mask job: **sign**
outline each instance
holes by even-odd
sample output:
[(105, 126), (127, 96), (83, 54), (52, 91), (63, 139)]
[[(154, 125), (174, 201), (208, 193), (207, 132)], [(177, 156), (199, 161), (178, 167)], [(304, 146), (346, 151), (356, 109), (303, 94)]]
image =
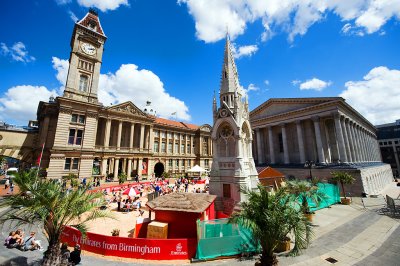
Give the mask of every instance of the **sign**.
[(158, 239), (132, 238), (111, 236), (101, 235), (93, 233), (87, 233), (85, 238), (83, 238), (78, 230), (74, 228), (66, 226), (61, 237), (61, 242), (67, 242), (71, 247), (78, 243), (81, 245), (81, 249), (106, 256), (113, 256), (129, 258), (134, 258), (152, 260), (187, 260), (195, 256), (196, 250), (196, 239)]

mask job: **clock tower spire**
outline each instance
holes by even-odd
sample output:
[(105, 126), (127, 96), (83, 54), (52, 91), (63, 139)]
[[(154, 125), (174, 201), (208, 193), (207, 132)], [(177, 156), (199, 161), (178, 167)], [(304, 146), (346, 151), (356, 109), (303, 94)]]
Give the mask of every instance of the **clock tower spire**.
[(98, 99), (97, 95), (100, 71), (104, 46), (107, 37), (105, 35), (100, 23), (97, 12), (92, 9), (90, 9), (88, 13), (79, 21), (75, 23), (74, 30), (71, 39), (71, 52), (69, 62), (69, 67), (67, 79), (63, 97), (91, 103), (98, 103)]

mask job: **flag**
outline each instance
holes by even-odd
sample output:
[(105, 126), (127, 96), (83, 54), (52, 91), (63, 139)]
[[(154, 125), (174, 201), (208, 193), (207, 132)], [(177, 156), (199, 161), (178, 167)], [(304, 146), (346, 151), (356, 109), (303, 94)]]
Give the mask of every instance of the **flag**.
[(42, 157), (45, 143), (43, 143), (42, 146), (41, 152), (39, 157), (37, 159), (37, 165), (40, 167)]

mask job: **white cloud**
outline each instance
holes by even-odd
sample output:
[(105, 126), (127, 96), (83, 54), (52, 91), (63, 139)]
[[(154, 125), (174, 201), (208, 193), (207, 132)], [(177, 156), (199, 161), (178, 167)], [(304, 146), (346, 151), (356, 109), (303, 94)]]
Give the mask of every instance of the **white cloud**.
[(55, 2), (59, 5), (63, 5), (71, 3), (72, 0), (55, 0)]
[(266, 86), (269, 86), (270, 83), (269, 80), (265, 80), (264, 83)]
[(73, 12), (69, 10), (68, 13), (70, 17), (73, 22), (77, 22), (79, 19)]
[(12, 61), (14, 61), (26, 63), (31, 62), (36, 60), (35, 57), (28, 55), (28, 51), (27, 51), (25, 46), (24, 43), (20, 42), (16, 42), (10, 47), (9, 47), (4, 43), (0, 43), (0, 52), (3, 56), (10, 57)]
[(243, 95), (244, 96), (248, 96), (251, 91), (259, 91), (260, 89), (260, 88), (253, 84), (249, 84), (249, 87), (248, 85), (247, 89), (242, 86), (241, 87), (240, 89)]
[(56, 57), (52, 57), (53, 68), (57, 71), (56, 77), (57, 79), (63, 87), (66, 83), (66, 81), (68, 73), (69, 66), (69, 62), (68, 60), (60, 59)]
[[(332, 84), (331, 80), (327, 82), (316, 78), (312, 78), (312, 79), (306, 81), (300, 84), (300, 90), (312, 90), (321, 91)], [(293, 81), (292, 83), (294, 86), (296, 81)]]
[(104, 12), (110, 10), (114, 10), (118, 8), (120, 7), (118, 6), (124, 5), (129, 6), (128, 0), (77, 0), (78, 4), (85, 7), (95, 7)]
[(301, 83), (301, 80), (294, 80), (291, 82), (293, 86), (296, 86)]
[(237, 48), (234, 44), (230, 47), (232, 47), (232, 51), (234, 58), (238, 58), (237, 59), (244, 56), (249, 56), (249, 57), (256, 53), (258, 50), (258, 46), (256, 45), (251, 45), (241, 46)]
[[(304, 35), (313, 24), (322, 20), (326, 17), (329, 12), (332, 12), (339, 16), (344, 23), (352, 22), (357, 30), (355, 34), (361, 36), (366, 33), (370, 34), (378, 31), (390, 18), (400, 19), (400, 1), (394, 0), (353, 0), (349, 1), (339, 0), (331, 0), (327, 1), (319, 0), (271, 0), (267, 1), (253, 0), (178, 0), (178, 4), (186, 4), (189, 12), (195, 20), (196, 34), (199, 39), (208, 42), (215, 42), (225, 37), (226, 29), (228, 27), (231, 38), (234, 39), (245, 32), (247, 25), (252, 23), (261, 21), (265, 31), (261, 33), (261, 40), (265, 41), (271, 38), (277, 32), (282, 31), (288, 33), (288, 40), (292, 42), (296, 36)], [(343, 32), (347, 28), (343, 27)]]
[(26, 125), (28, 119), (36, 119), (36, 113), (39, 101), (48, 101), (50, 96), (56, 96), (57, 94), (56, 90), (49, 90), (43, 86), (22, 85), (9, 88), (5, 94), (0, 100), (0, 115), (1, 119), (7, 121), (12, 120), (16, 123), (20, 125)]
[(383, 66), (373, 68), (361, 81), (349, 81), (345, 83), (346, 89), (339, 96), (343, 97), (347, 102), (369, 120), (372, 124), (380, 124), (392, 122), (400, 118), (400, 70), (391, 70)]
[(123, 64), (115, 73), (102, 74), (100, 77), (99, 88), (98, 93), (99, 101), (106, 105), (115, 104), (127, 101), (131, 101), (140, 108), (143, 109), (147, 101), (151, 101), (153, 107), (160, 116), (168, 118), (175, 118), (175, 115), (171, 117), (171, 113), (176, 112), (176, 118), (187, 121), (191, 118), (188, 112), (188, 108), (184, 102), (172, 96), (166, 92), (163, 84), (159, 77), (149, 70), (143, 69), (138, 69), (138, 66), (131, 64)]

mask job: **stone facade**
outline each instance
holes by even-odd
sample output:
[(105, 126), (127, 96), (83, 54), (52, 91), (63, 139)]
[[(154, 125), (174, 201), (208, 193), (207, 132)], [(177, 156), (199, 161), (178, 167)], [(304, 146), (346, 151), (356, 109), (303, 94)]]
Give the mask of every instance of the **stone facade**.
[(238, 203), (246, 200), (246, 195), (239, 189), (256, 189), (258, 184), (258, 175), (255, 166), (252, 154), (252, 132), (249, 120), (249, 115), (247, 99), (242, 99), (242, 94), (240, 88), (237, 71), (231, 51), (229, 39), (227, 37), (225, 49), (220, 92), (220, 99), (219, 108), (217, 108), (217, 103), (214, 96), (213, 109), (213, 113), (214, 121), (212, 134), (212, 138), (214, 150), (212, 168), (210, 175), (210, 194), (217, 195), (216, 204), (216, 210), (224, 211), (226, 213), (231, 213)]
[(251, 112), (250, 119), (257, 138), (253, 148), (257, 165), (272, 165), (284, 174), (304, 178), (310, 175), (308, 167), (303, 167), (306, 163), (314, 167), (313, 176), (330, 179), (332, 171), (345, 171), (356, 172), (357, 181), (350, 190), (358, 196), (363, 192), (370, 194), (377, 194), (386, 184), (390, 183), (393, 177), (387, 170), (388, 166), (382, 163), (378, 145), (375, 127), (348, 104), (341, 97), (327, 97), (323, 98), (315, 98), (271, 99), (262, 104)]
[(84, 18), (76, 23), (74, 29), (71, 40), (71, 54), (68, 75), (64, 95), (48, 102), (40, 102), (37, 114), (39, 126), (38, 139), (39, 146), (45, 142), (45, 147), (41, 167), (48, 168), (48, 178), (58, 178), (73, 173), (81, 177), (100, 176), (112, 175), (116, 179), (120, 173), (126, 173), (128, 178), (137, 174), (141, 177), (146, 177), (154, 174), (159, 175), (164, 171), (174, 174), (182, 174), (196, 164), (210, 170), (212, 156), (211, 127), (207, 125), (197, 126), (192, 124), (159, 118), (140, 109), (131, 102), (125, 102), (117, 105), (105, 107), (98, 102), (97, 90), (103, 51), (106, 39), (97, 14), (91, 10)]
[(400, 120), (397, 120), (393, 123), (378, 125), (376, 126), (377, 130), (379, 144), (383, 162), (390, 164), (393, 172), (394, 177), (399, 178), (400, 176)]

